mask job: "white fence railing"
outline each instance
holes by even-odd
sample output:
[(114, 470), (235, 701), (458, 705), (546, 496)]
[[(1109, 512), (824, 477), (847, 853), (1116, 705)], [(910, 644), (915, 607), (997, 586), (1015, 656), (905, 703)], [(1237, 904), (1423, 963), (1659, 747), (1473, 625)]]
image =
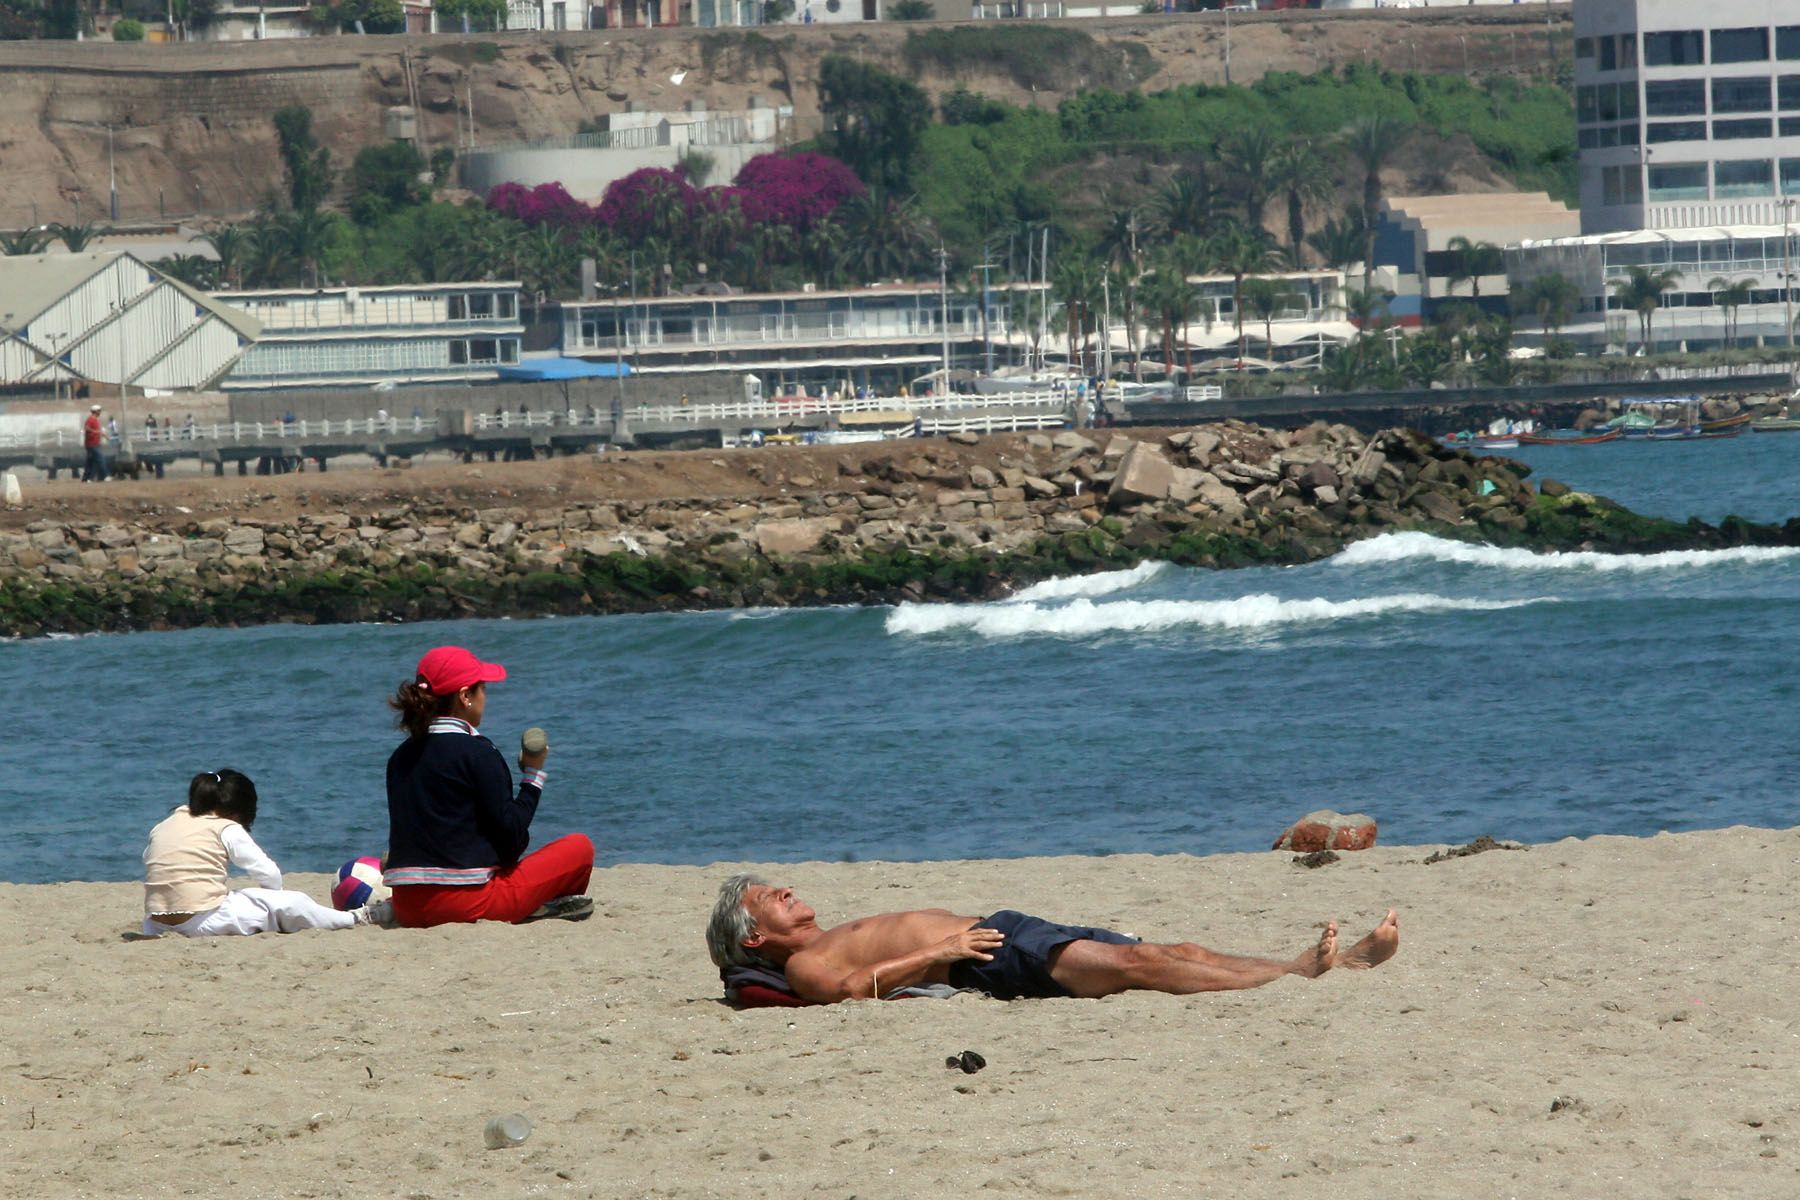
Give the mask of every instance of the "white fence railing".
[(1053, 391), (1032, 391), (973, 396), (952, 395), (924, 397), (828, 397), (794, 396), (751, 401), (698, 403), (667, 405), (640, 405), (624, 410), (627, 419), (644, 423), (704, 424), (729, 421), (781, 424), (812, 415), (905, 411), (929, 419), (928, 414), (1050, 406), (1060, 408), (1068, 403), (1065, 394)]

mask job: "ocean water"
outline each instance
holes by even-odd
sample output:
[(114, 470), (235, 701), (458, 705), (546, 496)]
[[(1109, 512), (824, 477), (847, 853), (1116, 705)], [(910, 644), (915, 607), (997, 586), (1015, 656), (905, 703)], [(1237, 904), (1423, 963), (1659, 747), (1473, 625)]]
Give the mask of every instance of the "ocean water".
[[(0, 880), (137, 879), (144, 834), (183, 797), (191, 774), (229, 764), (253, 776), (263, 797), (256, 836), (286, 870), (321, 871), (384, 845), (383, 763), (398, 739), (383, 701), (429, 645), (454, 641), (508, 665), (510, 679), (492, 688), (485, 729), (510, 756), (522, 727), (540, 723), (551, 732), (551, 781), (533, 832), (588, 831), (604, 862), (936, 858), (1265, 849), (1291, 819), (1320, 806), (1375, 815), (1385, 843), (1461, 842), (1483, 833), (1531, 842), (1573, 835), (1797, 823), (1800, 740), (1793, 737), (1800, 627), (1800, 550), (1748, 550), (1627, 557), (1527, 554), (1399, 533), (1304, 567), (1209, 573), (1160, 565), (1044, 583), (1001, 603), (152, 633), (0, 643), (14, 711), (0, 770)], [(1704, 443), (1527, 448), (1517, 455), (1544, 473), (1659, 515), (1780, 519), (1800, 512), (1800, 434)]]

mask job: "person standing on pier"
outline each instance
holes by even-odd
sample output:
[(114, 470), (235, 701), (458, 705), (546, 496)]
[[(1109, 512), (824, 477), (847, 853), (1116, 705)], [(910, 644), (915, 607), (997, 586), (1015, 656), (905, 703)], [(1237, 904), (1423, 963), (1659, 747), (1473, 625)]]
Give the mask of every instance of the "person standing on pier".
[(89, 413), (83, 423), (83, 442), (85, 453), (85, 463), (82, 478), (83, 482), (106, 480), (106, 467), (103, 447), (104, 429), (101, 417), (102, 407), (96, 404), (90, 406)]
[(485, 713), (487, 685), (507, 678), (503, 665), (484, 662), (462, 647), (439, 646), (421, 657), (413, 680), (401, 684), (389, 703), (408, 739), (391, 754), (386, 771), (390, 837), (383, 881), (392, 889), (393, 910), (400, 926), (419, 927), (482, 920), (522, 923), (546, 917), (578, 920), (592, 914), (593, 902), (585, 896), (594, 860), (593, 844), (584, 834), (567, 834), (526, 855), (530, 826), (545, 789), (547, 744), (521, 750), (522, 779), (515, 793), (505, 756), (477, 730)]

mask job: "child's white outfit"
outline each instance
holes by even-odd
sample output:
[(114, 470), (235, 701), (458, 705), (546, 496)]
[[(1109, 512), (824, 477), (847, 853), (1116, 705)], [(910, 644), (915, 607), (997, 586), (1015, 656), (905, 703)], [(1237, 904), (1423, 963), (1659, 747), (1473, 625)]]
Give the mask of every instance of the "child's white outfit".
[[(339, 912), (298, 891), (283, 890), (280, 870), (239, 823), (218, 815), (195, 816), (182, 804), (152, 830), (143, 857), (146, 869), (144, 935), (151, 936), (172, 932), (190, 937), (349, 928), (359, 923), (356, 912)], [(233, 891), (227, 887), (227, 864), (236, 864), (260, 886)], [(151, 920), (153, 915), (192, 913), (183, 923), (171, 925)]]

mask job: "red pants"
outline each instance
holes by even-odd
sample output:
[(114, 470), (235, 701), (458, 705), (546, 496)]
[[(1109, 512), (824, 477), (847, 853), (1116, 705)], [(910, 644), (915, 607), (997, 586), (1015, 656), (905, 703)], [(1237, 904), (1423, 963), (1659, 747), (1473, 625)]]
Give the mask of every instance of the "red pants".
[(584, 894), (588, 886), (594, 858), (593, 843), (583, 834), (569, 834), (527, 855), (512, 867), (499, 870), (489, 882), (482, 886), (406, 885), (393, 888), (392, 903), (399, 926), (414, 928), (488, 920), (516, 923), (553, 897)]

